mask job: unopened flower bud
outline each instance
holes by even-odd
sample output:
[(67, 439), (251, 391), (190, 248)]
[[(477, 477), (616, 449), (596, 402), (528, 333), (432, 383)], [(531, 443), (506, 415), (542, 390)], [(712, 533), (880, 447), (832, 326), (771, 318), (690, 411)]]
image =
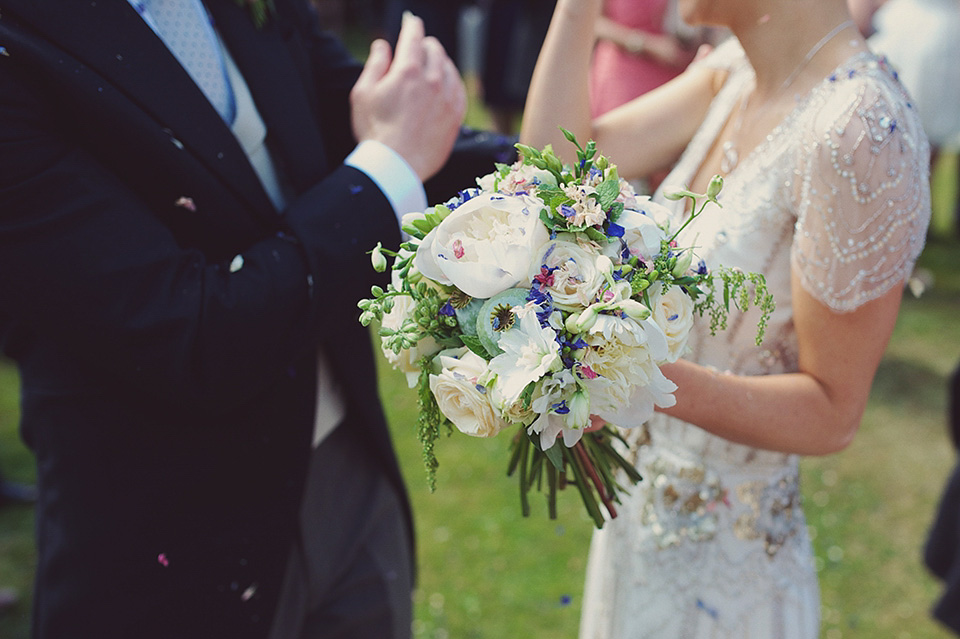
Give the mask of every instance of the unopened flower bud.
[(633, 299), (626, 299), (617, 304), (617, 308), (633, 319), (638, 321), (642, 321), (646, 319), (651, 315), (651, 311), (641, 303)]
[(387, 260), (382, 251), (382, 246), (379, 241), (371, 253), (371, 261), (373, 268), (376, 272), (381, 273), (385, 271), (387, 267)]
[(612, 275), (614, 269), (612, 260), (608, 256), (600, 254), (602, 255), (597, 256), (595, 263), (597, 270), (605, 275)]
[(551, 171), (558, 174), (562, 172), (563, 168), (562, 162), (553, 154), (545, 155), (546, 162), (547, 164), (546, 168)]
[(673, 277), (682, 277), (689, 269), (692, 263), (693, 255), (693, 250), (687, 250), (680, 255), (672, 271)]
[(572, 333), (577, 334), (590, 330), (596, 322), (599, 312), (595, 305), (591, 305), (577, 315), (570, 315), (565, 322), (565, 326), (566, 330)]
[(567, 404), (569, 411), (564, 417), (565, 425), (569, 428), (582, 429), (589, 425), (590, 421), (590, 403), (589, 396), (585, 390), (581, 388), (574, 392)]
[(715, 199), (720, 192), (723, 186), (723, 178), (719, 175), (715, 175), (710, 181), (706, 193), (707, 199)]

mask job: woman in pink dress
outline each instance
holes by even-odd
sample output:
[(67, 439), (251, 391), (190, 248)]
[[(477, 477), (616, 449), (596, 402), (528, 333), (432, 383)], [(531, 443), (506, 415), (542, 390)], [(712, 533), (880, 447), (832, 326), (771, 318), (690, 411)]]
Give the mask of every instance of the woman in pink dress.
[(605, 0), (603, 14), (597, 25), (597, 39), (590, 75), (591, 114), (596, 117), (666, 82), (676, 76), (692, 61), (700, 41), (696, 31), (680, 23), (672, 0)]

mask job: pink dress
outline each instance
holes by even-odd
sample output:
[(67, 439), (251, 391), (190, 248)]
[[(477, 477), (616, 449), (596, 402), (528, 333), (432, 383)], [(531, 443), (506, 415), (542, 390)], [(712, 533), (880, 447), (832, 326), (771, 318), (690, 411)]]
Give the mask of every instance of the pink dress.
[[(680, 73), (682, 69), (661, 64), (644, 55), (634, 55), (607, 40), (598, 40), (593, 57), (590, 78), (591, 111), (594, 118), (668, 81)], [(664, 22), (671, 0), (606, 0), (604, 4), (604, 15), (619, 24), (650, 33), (662, 34)]]

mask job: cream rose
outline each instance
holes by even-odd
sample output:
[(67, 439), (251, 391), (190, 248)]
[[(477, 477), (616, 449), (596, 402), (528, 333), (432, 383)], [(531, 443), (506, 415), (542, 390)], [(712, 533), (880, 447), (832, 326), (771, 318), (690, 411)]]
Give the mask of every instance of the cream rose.
[(662, 293), (659, 286), (657, 291), (650, 295), (650, 299), (652, 314), (651, 319), (661, 328), (667, 339), (668, 350), (667, 361), (674, 362), (685, 353), (694, 318), (694, 301), (678, 287), (670, 287), (666, 293)]
[(453, 285), (471, 297), (485, 299), (525, 281), (532, 258), (549, 239), (548, 231), (539, 218), (543, 203), (534, 197), (518, 195), (481, 194), (456, 209), (424, 238), (419, 247), (414, 262), (415, 267), (425, 276), (442, 284)]
[(440, 367), (440, 373), (429, 375), (429, 385), (440, 410), (462, 433), (477, 437), (493, 437), (509, 424), (499, 416), (489, 399), (486, 388), (479, 382), (485, 374), (487, 367), (486, 361), (466, 348), (443, 352), (438, 356), (436, 362)]

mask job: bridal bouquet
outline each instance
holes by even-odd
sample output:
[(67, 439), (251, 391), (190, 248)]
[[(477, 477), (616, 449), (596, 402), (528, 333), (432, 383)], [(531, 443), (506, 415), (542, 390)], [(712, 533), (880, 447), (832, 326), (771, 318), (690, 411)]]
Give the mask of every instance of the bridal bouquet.
[[(359, 303), (363, 325), (378, 321), (382, 350), (392, 365), (405, 373), (410, 387), (419, 389), (419, 428), (431, 490), (437, 465), (434, 447), (442, 427), (476, 437), (491, 437), (510, 427), (514, 430), (508, 474), (519, 476), (522, 511), (528, 516), (530, 488), (546, 489), (549, 514), (554, 518), (557, 490), (574, 484), (597, 527), (613, 516), (620, 491), (617, 469), (633, 484), (642, 478), (617, 449), (618, 432), (608, 425), (631, 429), (648, 421), (656, 408), (673, 406), (675, 385), (659, 370), (662, 364), (675, 361), (684, 353), (694, 314), (709, 313), (714, 330), (723, 327), (731, 300), (741, 308), (754, 302), (764, 311), (757, 342), (773, 304), (761, 276), (726, 270), (710, 271), (691, 248), (676, 245), (680, 229), (671, 227), (666, 209), (636, 194), (591, 141), (583, 149), (571, 133), (563, 133), (577, 148), (578, 164), (564, 167), (550, 147), (541, 151), (518, 143), (521, 159), (511, 166), (501, 165), (455, 199), (402, 219), (408, 239), (396, 252), (378, 246), (371, 252), (375, 269), (386, 270), (388, 256), (393, 257), (391, 285)], [(684, 227), (716, 199), (723, 181), (717, 176), (703, 196), (682, 189), (669, 197), (693, 199), (693, 212)]]

